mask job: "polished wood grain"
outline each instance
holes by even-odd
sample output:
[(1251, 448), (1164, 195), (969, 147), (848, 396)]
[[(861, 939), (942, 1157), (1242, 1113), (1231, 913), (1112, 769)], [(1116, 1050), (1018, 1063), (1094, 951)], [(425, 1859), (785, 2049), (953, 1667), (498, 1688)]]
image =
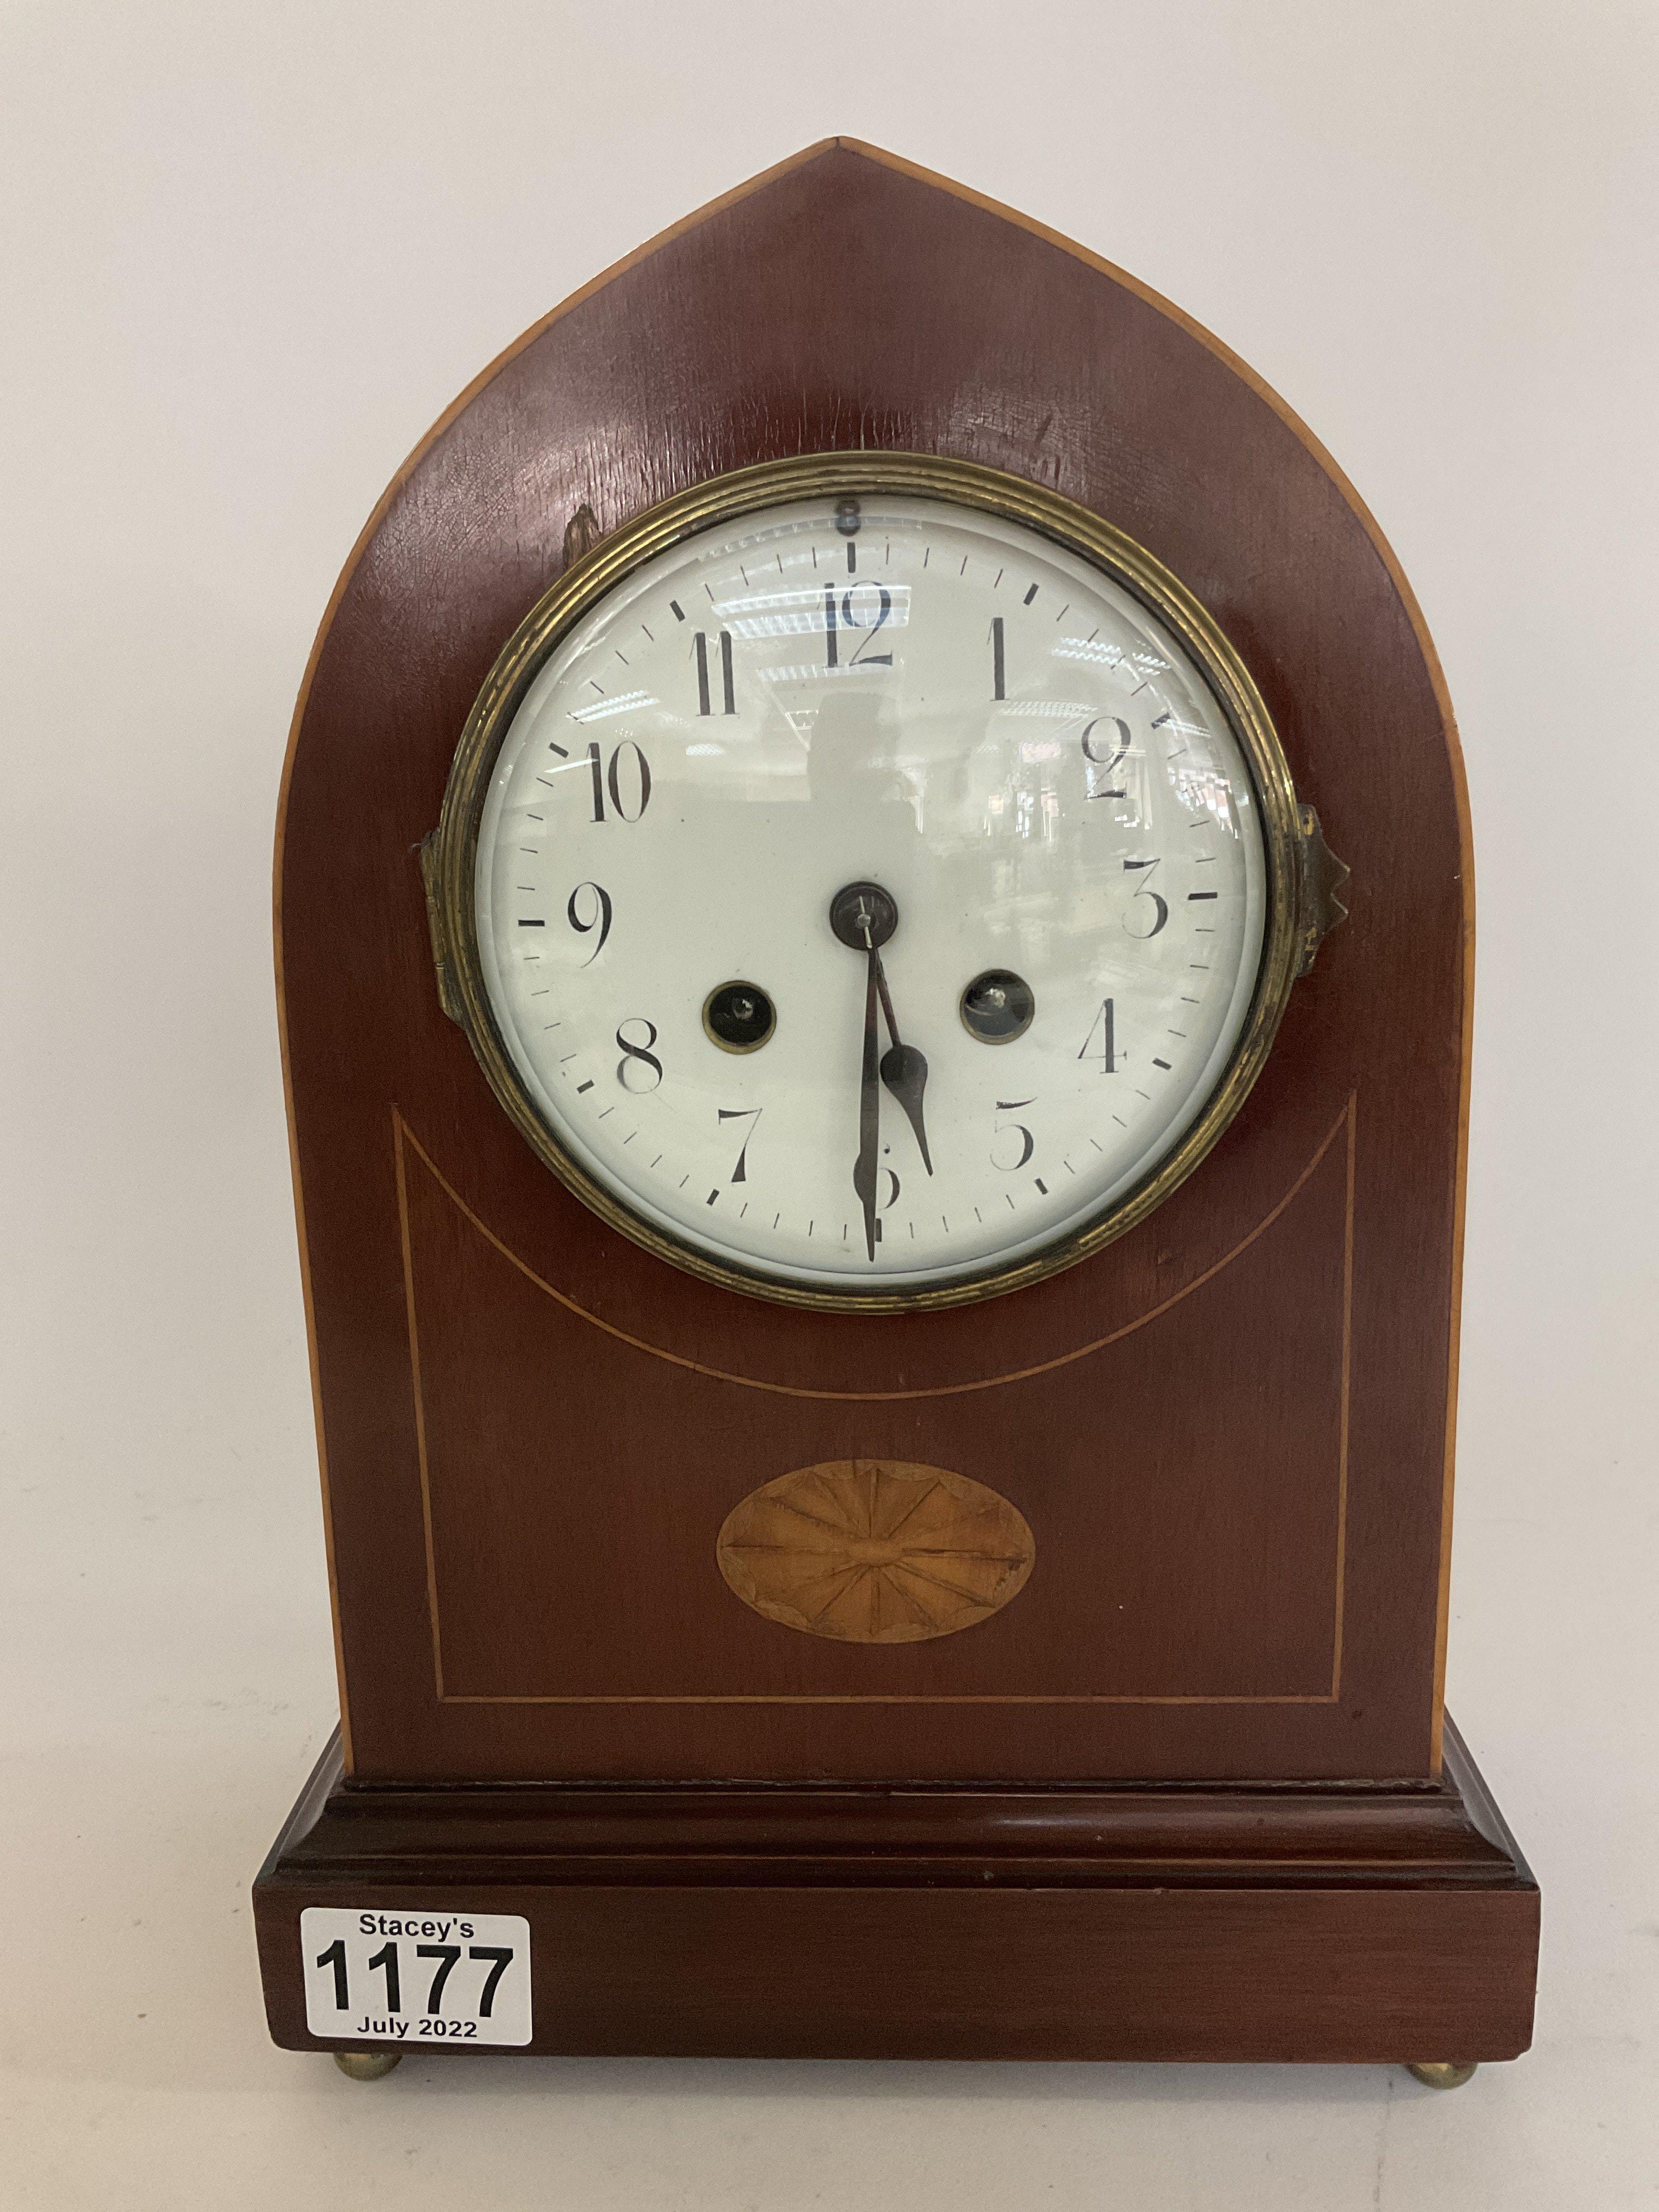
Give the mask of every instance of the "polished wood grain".
[[(878, 1779), (1430, 1777), (1434, 1773), (1466, 1049), (1468, 865), (1455, 742), (1433, 652), (1393, 559), (1340, 471), (1255, 378), (1145, 288), (1036, 227), (869, 150), (832, 143), (706, 211), (559, 310), (476, 385), (398, 477), (342, 579), (309, 673), (286, 777), (278, 896), (285, 1042), (351, 1766), (362, 1781), (629, 1777)], [(461, 723), (498, 645), (573, 551), (662, 496), (726, 469), (789, 453), (878, 447), (962, 455), (1050, 484), (1144, 543), (1206, 602), (1249, 664), (1349, 882), (1351, 917), (1297, 988), (1263, 1078), (1215, 1153), (1148, 1223), (1070, 1274), (984, 1307), (898, 1318), (799, 1315), (700, 1284), (617, 1238), (553, 1181), (512, 1132), (436, 999), (415, 847), (433, 825)], [(871, 1644), (787, 1632), (733, 1601), (710, 1562), (738, 1502), (792, 1469), (854, 1458), (946, 1467), (999, 1492), (1033, 1530), (1040, 1564), (1018, 1599), (965, 1634)], [(589, 1565), (567, 1605), (546, 1601), (574, 1538)]]
[[(485, 1231), (400, 1123), (396, 1128), (430, 1610), (432, 1691), (494, 1747), (496, 1776), (538, 1774), (515, 1741), (516, 1705), (557, 1707), (566, 1743), (590, 1777), (683, 1771), (690, 1717), (715, 1771), (791, 1777), (902, 1770), (913, 1778), (949, 1775), (955, 1753), (931, 1725), (941, 1707), (973, 1709), (982, 1772), (1058, 1772), (1072, 1706), (1148, 1707), (1146, 1740), (1167, 1756), (1173, 1719), (1218, 1774), (1229, 1773), (1241, 1705), (1333, 1705), (1343, 1691), (1347, 1279), (1354, 1152), (1352, 1113), (1345, 1109), (1245, 1241), (1121, 1322), (1109, 1340), (1021, 1376), (967, 1376), (938, 1398), (823, 1396), (807, 1382), (672, 1363), (662, 1348), (619, 1332), (602, 1364), (587, 1351), (598, 1324)], [(717, 1531), (746, 1488), (733, 1442), (743, 1408), (757, 1401), (785, 1469), (807, 1463), (826, 1434), (900, 1458), (921, 1415), (943, 1463), (1011, 1498), (1040, 1536), (1042, 1568), (1018, 1602), (974, 1632), (891, 1651), (802, 1643), (740, 1613), (711, 1567)], [(1241, 1429), (1231, 1390), (1193, 1394), (1188, 1361), (1196, 1340), (1226, 1372), (1256, 1345), (1233, 1354), (1238, 1316), (1268, 1301), (1282, 1368), (1325, 1379), (1294, 1402), (1302, 1451), (1287, 1455), (1277, 1428)], [(1103, 1444), (1090, 1460), (1058, 1447), (1040, 1395), (1070, 1372), (1085, 1372), (1107, 1402), (1133, 1391), (1139, 1420), (1181, 1438), (1153, 1482), (1122, 1473)], [(523, 1532), (555, 1511), (570, 1519), (559, 1440), (569, 1426), (612, 1431), (617, 1476), (602, 1500), (587, 1499), (580, 1574), (562, 1571), (562, 1553), (526, 1545)], [(662, 1366), (676, 1376), (681, 1423), (666, 1462), (655, 1411)], [(1203, 1547), (1171, 1547), (1170, 1529), (1205, 1522), (1212, 1540)], [(501, 1376), (518, 1379), (504, 1417)]]
[[(272, 2033), (310, 2049), (297, 1936), (307, 1904), (523, 1912), (533, 1929), (537, 2051), (876, 2056), (1471, 2060), (1514, 2056), (1530, 2036), (1538, 1893), (1455, 1730), (1440, 1748), (1474, 921), (1466, 793), (1443, 678), (1399, 563), (1330, 456), (1243, 363), (1131, 276), (1024, 217), (872, 149), (832, 141), (706, 208), (556, 309), (465, 392), (388, 488), (336, 589), (307, 673), (284, 775), (276, 867), (278, 985), (345, 1734), (314, 1775), (255, 1886), (255, 1918)], [(418, 860), (469, 706), (500, 644), (553, 577), (644, 507), (724, 471), (790, 454), (874, 448), (958, 455), (1052, 486), (1139, 539), (1207, 604), (1249, 665), (1348, 880), (1349, 919), (1297, 988), (1266, 1072), (1215, 1152), (1149, 1221), (1067, 1275), (981, 1307), (901, 1316), (810, 1316), (700, 1283), (617, 1237), (554, 1181), (514, 1133), (437, 998)]]
[(306, 1905), (520, 1912), (531, 1922), (536, 2051), (764, 2056), (1401, 2061), (1453, 2051), (1467, 2061), (1513, 2057), (1529, 2042), (1538, 1919), (1536, 1887), (1454, 1731), (1437, 1783), (1061, 1790), (779, 1788), (354, 1788), (343, 1783), (337, 1747), (325, 1755), (255, 1887), (255, 1916), (272, 2034), (289, 2049), (334, 2049), (306, 2027), (297, 1924)]
[(820, 1464), (781, 1475), (738, 1503), (722, 1525), (715, 1548), (720, 1571), (732, 1592), (763, 1617), (794, 1630), (856, 1644), (913, 1643), (954, 1633), (987, 1620), (1017, 1596), (1030, 1576), (1036, 1548), (1029, 1527), (1017, 1510), (988, 1486), (946, 1469), (884, 1460), (859, 1459)]

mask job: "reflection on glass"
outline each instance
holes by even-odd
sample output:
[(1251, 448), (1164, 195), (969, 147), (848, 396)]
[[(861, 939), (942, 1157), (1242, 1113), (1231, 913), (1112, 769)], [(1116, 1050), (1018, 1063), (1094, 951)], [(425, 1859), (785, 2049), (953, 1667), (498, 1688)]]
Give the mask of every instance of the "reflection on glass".
[[(898, 495), (865, 501), (850, 532), (830, 506), (788, 506), (682, 543), (626, 578), (566, 636), (536, 677), (501, 749), (479, 831), (477, 890), (481, 955), (499, 1026), (535, 1108), (582, 1169), (659, 1230), (745, 1268), (804, 1283), (942, 1281), (1042, 1248), (1127, 1188), (1175, 1145), (1219, 1079), (1249, 1006), (1265, 915), (1264, 854), (1245, 758), (1204, 672), (1133, 595), (1074, 553), (991, 514)], [(929, 1160), (889, 1094), (873, 1170), (860, 1152), (866, 974), (826, 921), (837, 890), (868, 880), (889, 890), (900, 915), (882, 972), (906, 1050), (925, 1060)], [(1037, 1010), (1026, 1030), (991, 1053), (959, 1016), (969, 981), (993, 971), (1022, 977)], [(702, 1011), (732, 977), (761, 979), (777, 1024), (748, 1055), (715, 1048)], [(576, 916), (611, 915), (602, 952), (568, 916)], [(881, 1197), (879, 1239), (862, 1218), (872, 1182)]]

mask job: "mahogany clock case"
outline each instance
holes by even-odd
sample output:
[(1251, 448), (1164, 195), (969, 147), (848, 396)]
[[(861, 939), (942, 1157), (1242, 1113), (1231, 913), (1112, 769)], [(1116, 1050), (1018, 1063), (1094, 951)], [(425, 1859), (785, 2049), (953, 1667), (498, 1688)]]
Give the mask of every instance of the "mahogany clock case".
[[(1440, 1757), (1473, 906), (1461, 769), (1444, 685), (1408, 587), (1353, 491), (1288, 411), (1216, 343), (1129, 279), (1034, 225), (872, 150), (831, 141), (706, 210), (569, 301), (486, 372), (398, 474), (341, 578), (307, 674), (285, 779), (277, 881), (279, 978), (341, 1680), (343, 1748), (299, 1805), (255, 1893), (274, 2033), (307, 2048), (295, 1916), (307, 1902), (521, 1910), (570, 1976), (538, 1987), (538, 2048), (1336, 2057), (1512, 2056), (1529, 2034), (1537, 1893), (1466, 1759)], [(572, 556), (656, 502), (728, 471), (793, 455), (881, 449), (975, 461), (1059, 492), (1146, 547), (1218, 621), (1263, 694), (1302, 799), (1352, 871), (1351, 916), (1295, 991), (1256, 1087), (1202, 1167), (1146, 1220), (1075, 1268), (1006, 1297), (938, 1313), (824, 1316), (740, 1297), (640, 1250), (580, 1205), (510, 1126), (438, 997), (416, 849), (436, 823), (458, 738), (501, 644)], [(1012, 1601), (962, 1632), (892, 1645), (807, 1636), (738, 1601), (715, 1557), (739, 1502), (790, 1471), (847, 1460), (941, 1468), (1004, 1498), (1034, 1537), (1035, 1565)], [(898, 1947), (915, 1966), (914, 1999), (884, 2008), (832, 1990), (838, 1961), (879, 1977)]]

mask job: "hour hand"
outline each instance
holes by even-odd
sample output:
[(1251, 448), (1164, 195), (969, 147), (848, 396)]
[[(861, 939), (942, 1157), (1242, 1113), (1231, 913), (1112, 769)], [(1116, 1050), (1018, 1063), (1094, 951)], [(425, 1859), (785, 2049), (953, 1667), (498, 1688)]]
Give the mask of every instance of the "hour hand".
[(882, 1081), (904, 1110), (912, 1127), (927, 1172), (933, 1173), (923, 1115), (923, 1093), (928, 1073), (927, 1059), (919, 1048), (896, 1043), (883, 1055), (879, 1066)]
[(925, 1054), (917, 1048), (903, 1044), (898, 1036), (889, 989), (878, 955), (877, 977), (883, 1009), (892, 1042), (880, 1061), (880, 1079), (904, 1110), (910, 1123), (927, 1171), (932, 1176), (933, 1170), (924, 1121), (923, 1097), (929, 1068)]

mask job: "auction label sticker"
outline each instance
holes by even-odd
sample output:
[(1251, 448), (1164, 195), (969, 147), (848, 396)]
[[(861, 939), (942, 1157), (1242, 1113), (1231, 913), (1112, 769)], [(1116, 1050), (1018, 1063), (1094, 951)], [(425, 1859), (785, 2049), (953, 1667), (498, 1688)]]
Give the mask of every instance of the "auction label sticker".
[(300, 1925), (309, 2030), (318, 2037), (434, 2047), (442, 2045), (526, 2045), (532, 2036), (529, 1922), (521, 1917), (440, 1911), (382, 1911), (312, 1907), (301, 1911)]

